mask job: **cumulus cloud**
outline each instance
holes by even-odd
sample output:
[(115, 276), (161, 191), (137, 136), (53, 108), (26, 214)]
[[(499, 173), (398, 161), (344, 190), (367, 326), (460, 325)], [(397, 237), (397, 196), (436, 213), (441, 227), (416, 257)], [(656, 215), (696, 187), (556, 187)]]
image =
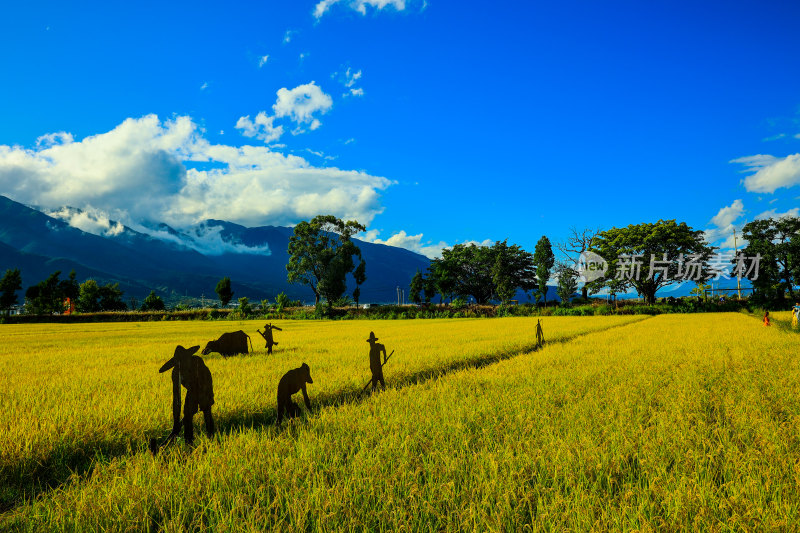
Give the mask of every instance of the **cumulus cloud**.
[(60, 136), (63, 142), (46, 146), (42, 143), (34, 148), (0, 145), (0, 193), (20, 202), (56, 209), (66, 205), (101, 210), (110, 217), (130, 227), (138, 221), (163, 221), (175, 227), (184, 227), (209, 218), (227, 220), (245, 225), (291, 225), (323, 212), (368, 224), (381, 211), (380, 193), (394, 182), (359, 171), (315, 167), (301, 157), (278, 153), (265, 146), (211, 144), (190, 116), (161, 121), (155, 114), (136, 119), (128, 119), (110, 131), (68, 143), (69, 136)]
[(723, 249), (734, 248), (734, 240), (733, 233), (735, 229), (739, 235), (738, 245), (742, 246), (741, 231), (742, 223), (736, 224), (736, 221), (744, 214), (744, 208), (743, 203), (739, 198), (729, 206), (722, 207), (717, 214), (713, 217), (710, 222), (714, 227), (704, 230), (704, 238), (707, 243), (716, 245)]
[(711, 223), (719, 227), (728, 226), (741, 216), (745, 210), (741, 200), (737, 199), (729, 206), (724, 207), (719, 210), (718, 214), (711, 219)]
[(262, 111), (256, 117), (254, 121), (250, 120), (249, 115), (239, 118), (234, 128), (241, 130), (242, 135), (249, 137), (254, 137), (267, 143), (278, 140), (283, 135), (283, 127), (279, 125), (277, 127), (273, 124), (275, 116), (267, 116), (266, 112)]
[(406, 4), (405, 0), (322, 0), (316, 4), (313, 14), (316, 19), (320, 19), (334, 5), (339, 4), (366, 16), (368, 6), (378, 11), (390, 6), (399, 11), (405, 10)]
[(749, 172), (754, 172), (744, 179), (744, 186), (748, 192), (774, 193), (776, 189), (783, 187), (788, 188), (800, 184), (800, 153), (781, 158), (761, 154), (739, 158), (730, 162), (744, 164)]
[(277, 101), (272, 107), (276, 117), (288, 117), (298, 124), (309, 124), (312, 130), (318, 128), (320, 124), (319, 120), (314, 116), (315, 113), (324, 114), (333, 106), (332, 98), (321, 90), (312, 80), (310, 83), (298, 86), (291, 90), (284, 88), (277, 90)]
[(284, 134), (283, 126), (274, 124), (275, 119), (287, 119), (293, 121), (296, 127), (290, 132), (295, 135), (305, 132), (305, 127), (311, 130), (316, 130), (321, 126), (321, 122), (314, 114), (325, 114), (333, 105), (332, 98), (321, 90), (312, 80), (310, 83), (298, 86), (292, 89), (282, 88), (277, 91), (277, 98), (273, 107), (274, 115), (268, 115), (264, 110), (258, 113), (255, 120), (250, 120), (249, 115), (240, 117), (235, 127), (246, 137), (254, 137), (267, 143), (276, 141)]

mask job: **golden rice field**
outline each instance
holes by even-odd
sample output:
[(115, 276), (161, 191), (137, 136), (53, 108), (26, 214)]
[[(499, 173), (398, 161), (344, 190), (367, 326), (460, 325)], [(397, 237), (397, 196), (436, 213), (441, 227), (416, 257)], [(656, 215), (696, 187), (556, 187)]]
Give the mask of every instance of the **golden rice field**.
[[(56, 531), (261, 531), (412, 530), (416, 531), (633, 530), (788, 530), (800, 523), (800, 375), (797, 335), (782, 328), (764, 328), (757, 318), (735, 313), (634, 317), (548, 317), (542, 320), (548, 345), (534, 352), (535, 318), (351, 322), (281, 322), (274, 355), (267, 356), (256, 330), (263, 322), (216, 322), (2, 326), (0, 355), (0, 476), (3, 510), (0, 529)], [(145, 448), (146, 438), (165, 435), (171, 425), (169, 375), (156, 373), (178, 343), (189, 347), (238, 328), (252, 334), (256, 353), (224, 360), (218, 355), (204, 357), (214, 377), (218, 434), (210, 440), (200, 431), (194, 450), (179, 443), (155, 458)], [(276, 384), (282, 373), (307, 361), (315, 383), (308, 388), (314, 410), (280, 429), (274, 428)], [(369, 378), (366, 338), (371, 330), (395, 354), (384, 369), (389, 390), (360, 398), (355, 393)]]

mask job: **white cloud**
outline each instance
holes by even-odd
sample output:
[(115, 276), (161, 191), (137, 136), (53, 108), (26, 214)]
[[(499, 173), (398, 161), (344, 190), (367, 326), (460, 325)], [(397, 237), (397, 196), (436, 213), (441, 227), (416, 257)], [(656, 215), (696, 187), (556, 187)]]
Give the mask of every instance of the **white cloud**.
[(346, 91), (342, 96), (344, 97), (353, 96), (363, 96), (364, 92), (363, 88), (355, 87), (362, 76), (362, 70), (355, 71), (348, 66), (345, 71), (341, 73), (336, 72), (331, 76), (335, 78), (338, 77), (340, 82), (345, 87)]
[(746, 165), (748, 171), (754, 172), (744, 179), (744, 185), (747, 191), (751, 192), (774, 193), (776, 189), (783, 187), (788, 188), (800, 184), (800, 153), (781, 158), (761, 154), (739, 158), (730, 162)]
[(205, 90), (207, 87), (208, 89), (209, 83), (207, 82), (205, 82), (201, 85), (200, 90)]
[(298, 124), (310, 124), (310, 129), (314, 130), (320, 126), (320, 122), (314, 115), (315, 113), (324, 114), (333, 106), (332, 98), (321, 90), (312, 80), (310, 83), (298, 86), (292, 89), (281, 88), (277, 92), (277, 102), (272, 106), (276, 117), (288, 117)]
[(284, 33), (283, 43), (286, 44), (290, 43), (293, 37), (297, 32), (296, 30), (286, 30), (285, 35)]
[(249, 137), (254, 137), (267, 143), (278, 140), (283, 135), (283, 127), (279, 125), (277, 127), (273, 124), (275, 117), (265, 115), (267, 114), (263, 111), (256, 116), (255, 121), (251, 121), (249, 116), (240, 117), (234, 128), (241, 130), (242, 135)]
[(320, 19), (334, 4), (343, 4), (348, 8), (358, 12), (363, 15), (366, 15), (368, 6), (379, 11), (390, 6), (399, 11), (405, 10), (406, 4), (405, 0), (321, 0), (314, 8), (313, 14), (316, 19)]
[(743, 214), (744, 210), (743, 204), (741, 200), (737, 199), (729, 206), (721, 208), (716, 216), (711, 219), (711, 223), (719, 227), (730, 225)]
[(88, 233), (101, 236), (115, 236), (121, 234), (125, 228), (121, 223), (110, 220), (106, 214), (99, 210), (95, 209), (90, 206), (83, 210), (71, 208), (65, 206), (55, 211), (44, 211), (48, 216), (62, 220), (72, 226)]
[(441, 241), (435, 245), (429, 241), (422, 243), (423, 234), (409, 235), (403, 230), (393, 235), (385, 240), (378, 238), (379, 230), (370, 230), (359, 237), (364, 241), (402, 248), (422, 254), (431, 259), (441, 256), (442, 250), (449, 247), (445, 242)]
[(258, 65), (260, 69), (262, 67), (268, 62), (269, 56), (269, 55), (266, 55), (259, 57)]
[(138, 224), (134, 225), (133, 229), (157, 239), (173, 243), (199, 252), (203, 254), (212, 256), (232, 253), (237, 254), (271, 255), (271, 251), (267, 244), (250, 247), (240, 242), (234, 242), (224, 239), (222, 235), (223, 227), (212, 223), (203, 223), (186, 230), (174, 233), (162, 228), (155, 228)]
[(136, 119), (128, 119), (110, 131), (68, 143), (30, 149), (17, 146), (0, 145), (0, 193), (20, 202), (56, 209), (66, 205), (100, 210), (129, 227), (140, 221), (158, 220), (180, 228), (208, 218), (227, 220), (246, 225), (291, 225), (321, 213), (327, 213), (368, 224), (381, 211), (380, 192), (394, 183), (388, 179), (357, 171), (315, 167), (301, 157), (281, 154), (263, 146), (211, 144), (190, 117), (181, 117), (161, 122), (155, 114)]
[(718, 213), (710, 221), (715, 227), (704, 230), (705, 241), (710, 244), (723, 248), (734, 248), (734, 240), (733, 233), (735, 229), (738, 233), (738, 243), (739, 247), (743, 246), (744, 241), (741, 237), (741, 230), (743, 223), (736, 224), (736, 221), (744, 214), (744, 208), (743, 203), (740, 199), (736, 199), (730, 206), (726, 206), (720, 209)]
[(777, 209), (772, 209), (761, 213), (754, 218), (757, 220), (761, 220), (771, 218), (776, 219), (784, 217), (800, 217), (800, 208), (795, 207), (785, 212), (778, 212)]

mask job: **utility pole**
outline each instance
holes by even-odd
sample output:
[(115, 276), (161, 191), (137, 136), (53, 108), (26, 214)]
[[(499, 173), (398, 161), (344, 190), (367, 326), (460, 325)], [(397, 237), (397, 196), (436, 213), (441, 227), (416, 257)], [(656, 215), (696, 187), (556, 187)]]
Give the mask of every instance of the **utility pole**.
[(397, 295), (397, 304), (399, 307), (400, 303), (400, 290), (399, 286), (396, 287)]
[[(741, 290), (740, 283), (741, 271), (737, 267), (737, 287), (738, 299), (742, 300), (741, 299)], [(738, 257), (738, 250), (736, 232), (735, 228), (733, 228), (733, 232), (735, 252), (735, 257), (739, 258)]]

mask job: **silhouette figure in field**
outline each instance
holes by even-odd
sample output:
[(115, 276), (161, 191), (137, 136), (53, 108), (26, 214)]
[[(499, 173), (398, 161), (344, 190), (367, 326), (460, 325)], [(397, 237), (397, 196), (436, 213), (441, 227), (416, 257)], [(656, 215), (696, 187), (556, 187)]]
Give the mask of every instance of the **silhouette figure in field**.
[(310, 374), (310, 368), (305, 362), (300, 367), (288, 371), (279, 381), (277, 395), (277, 409), (278, 411), (276, 424), (280, 425), (284, 412), (289, 419), (298, 415), (300, 411), (299, 407), (292, 401), (291, 396), (302, 390), (304, 401), (307, 409), (311, 411), (311, 405), (306, 388), (306, 384), (314, 384)]
[[(383, 344), (377, 343), (378, 338), (375, 337), (374, 332), (370, 332), (370, 336), (367, 340), (370, 344), (369, 361), (370, 359), (370, 369), (372, 373), (371, 383), (373, 392), (376, 388), (378, 383), (380, 383), (383, 390), (385, 390), (385, 383), (382, 368), (383, 366), (388, 360), (385, 346)], [(384, 359), (383, 364), (381, 362), (380, 354), (383, 353)]]
[(537, 347), (542, 347), (545, 341), (542, 327), (539, 319), (537, 319), (536, 335), (536, 339)]
[[(248, 342), (251, 338), (244, 332), (241, 330), (234, 332), (224, 333), (216, 340), (209, 341), (201, 353), (207, 355), (213, 352), (219, 353), (224, 357), (240, 354), (248, 354)], [(252, 351), (252, 342), (250, 342), (250, 347)]]
[(258, 330), (256, 331), (265, 339), (266, 343), (267, 353), (272, 355), (272, 349), (273, 345), (278, 345), (278, 342), (274, 342), (272, 330), (274, 329), (282, 332), (282, 329), (269, 323), (264, 325), (265, 332)]
[[(175, 350), (173, 357), (169, 360), (158, 370), (160, 374), (172, 368), (172, 376), (173, 396), (172, 400), (173, 416), (173, 429), (169, 436), (159, 445), (155, 439), (151, 439), (150, 448), (153, 453), (157, 452), (159, 448), (172, 442), (180, 434), (181, 422), (184, 428), (184, 439), (188, 444), (192, 444), (194, 439), (193, 424), (193, 417), (199, 410), (203, 410), (206, 432), (209, 436), (213, 435), (215, 429), (211, 411), (211, 407), (214, 403), (213, 385), (210, 371), (201, 358), (194, 355), (200, 347), (196, 346), (187, 349), (179, 345)], [(184, 405), (184, 415), (182, 421), (180, 416), (181, 410), (181, 385), (187, 390)]]
[(763, 325), (766, 326), (770, 326), (769, 312), (766, 309), (764, 314), (763, 321)]

